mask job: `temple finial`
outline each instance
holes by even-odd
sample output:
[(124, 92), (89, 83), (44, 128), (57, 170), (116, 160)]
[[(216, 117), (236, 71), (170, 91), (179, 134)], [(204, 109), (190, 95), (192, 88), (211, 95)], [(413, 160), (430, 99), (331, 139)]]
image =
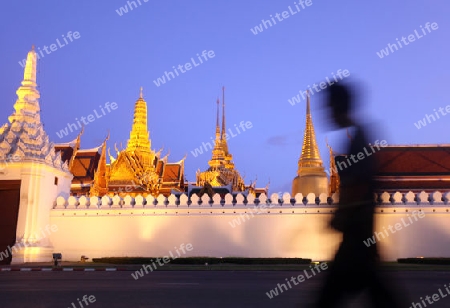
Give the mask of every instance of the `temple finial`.
[(225, 139), (225, 131), (226, 127), (225, 120), (225, 88), (223, 85), (222, 90), (222, 97), (223, 95), (222, 102), (222, 110), (222, 139)]
[(219, 98), (217, 98), (217, 109), (216, 124), (216, 134), (220, 134), (219, 118)]
[(309, 90), (305, 91), (307, 92), (307, 104), (306, 109), (307, 107), (306, 111), (306, 114), (309, 115), (311, 114), (310, 109), (310, 99)]
[(110, 130), (108, 130), (108, 134), (104, 141), (105, 142), (109, 140), (110, 138)]
[(142, 100), (143, 96), (143, 88), (141, 85), (140, 90), (140, 97)]
[(36, 87), (36, 71), (37, 59), (37, 55), (34, 48), (34, 45), (32, 45), (32, 48), (28, 53), (26, 61), (24, 73), (24, 77), (22, 83), (23, 86), (34, 87)]

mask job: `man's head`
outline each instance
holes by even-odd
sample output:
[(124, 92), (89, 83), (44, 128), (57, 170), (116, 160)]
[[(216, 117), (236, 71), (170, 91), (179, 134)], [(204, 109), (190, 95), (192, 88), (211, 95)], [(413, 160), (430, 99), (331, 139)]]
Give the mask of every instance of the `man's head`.
[(326, 106), (330, 111), (331, 117), (334, 122), (338, 127), (343, 128), (353, 125), (353, 122), (351, 118), (351, 114), (354, 108), (354, 103), (353, 94), (349, 86), (339, 83), (335, 83), (327, 88), (326, 93), (327, 97), (326, 100)]

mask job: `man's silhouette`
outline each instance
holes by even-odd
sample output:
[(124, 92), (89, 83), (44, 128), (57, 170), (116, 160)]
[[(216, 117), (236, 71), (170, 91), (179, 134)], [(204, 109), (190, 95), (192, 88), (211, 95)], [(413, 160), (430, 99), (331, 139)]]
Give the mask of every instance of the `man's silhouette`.
[(364, 291), (369, 291), (369, 296), (374, 307), (391, 308), (399, 307), (386, 284), (380, 279), (379, 258), (376, 244), (367, 247), (363, 242), (372, 237), (374, 230), (374, 176), (376, 168), (375, 154), (360, 156), (356, 156), (361, 152), (365, 153), (364, 147), (369, 154), (373, 152), (369, 144), (375, 142), (369, 137), (369, 132), (362, 124), (357, 122), (352, 116), (355, 106), (354, 96), (350, 87), (336, 83), (327, 88), (326, 106), (331, 112), (331, 121), (339, 128), (347, 130), (351, 138), (347, 147), (347, 156), (340, 164), (339, 173), (340, 181), (339, 204), (334, 216), (329, 225), (343, 234), (343, 239), (327, 274), (326, 280), (315, 307), (320, 308), (338, 307), (344, 302), (345, 298), (351, 295), (355, 296)]

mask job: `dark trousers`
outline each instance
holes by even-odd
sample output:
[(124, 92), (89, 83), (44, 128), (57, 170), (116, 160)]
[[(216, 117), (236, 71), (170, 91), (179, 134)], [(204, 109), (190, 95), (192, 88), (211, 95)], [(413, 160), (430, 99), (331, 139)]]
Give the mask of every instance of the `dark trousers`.
[(339, 307), (348, 296), (355, 296), (364, 291), (368, 291), (373, 308), (394, 308), (399, 307), (398, 300), (394, 298), (391, 287), (381, 277), (377, 250), (376, 245), (367, 246), (362, 242), (374, 233), (368, 234), (366, 226), (359, 230), (354, 229), (344, 232), (343, 236), (343, 240), (328, 271), (324, 286), (319, 294), (319, 297), (315, 305), (316, 308), (326, 308)]

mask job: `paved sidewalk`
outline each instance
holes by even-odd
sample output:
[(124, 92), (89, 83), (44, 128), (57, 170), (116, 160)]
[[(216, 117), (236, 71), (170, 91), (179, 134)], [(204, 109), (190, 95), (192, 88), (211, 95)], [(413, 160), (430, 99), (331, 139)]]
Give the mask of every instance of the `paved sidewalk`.
[(131, 271), (139, 269), (143, 265), (123, 265), (107, 264), (88, 262), (60, 262), (58, 267), (53, 266), (53, 262), (32, 262), (28, 263), (6, 265), (0, 265), (0, 272), (13, 271)]
[[(63, 271), (67, 272), (84, 271), (136, 271), (142, 269), (142, 264), (116, 264), (85, 262), (74, 262), (62, 261), (57, 268), (53, 266), (53, 262), (37, 262), (18, 264), (4, 265), (0, 265), (0, 272), (27, 271)], [(186, 264), (172, 264), (168, 263), (163, 266), (158, 267), (156, 271), (294, 271), (308, 269), (310, 265), (256, 265), (220, 264), (207, 265), (195, 264), (190, 265)], [(442, 271), (446, 272), (450, 271), (450, 265), (436, 265), (387, 263), (382, 267), (387, 271)]]

